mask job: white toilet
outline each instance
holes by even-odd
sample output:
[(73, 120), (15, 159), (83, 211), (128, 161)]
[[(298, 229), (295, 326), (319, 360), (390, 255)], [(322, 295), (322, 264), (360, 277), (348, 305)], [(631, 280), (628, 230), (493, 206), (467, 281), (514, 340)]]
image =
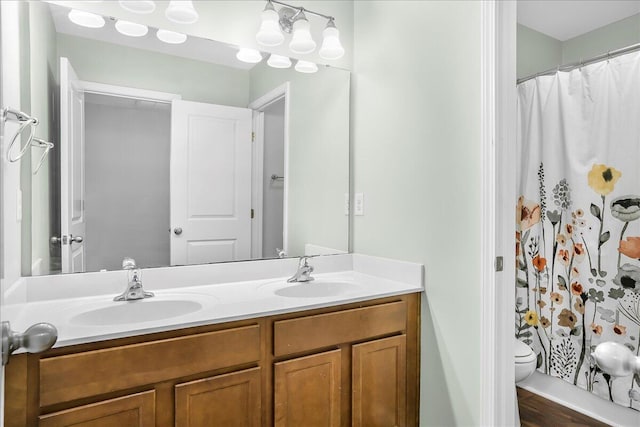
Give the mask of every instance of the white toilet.
[[(531, 347), (519, 340), (515, 338), (514, 349), (515, 381), (517, 383), (524, 380), (533, 374), (536, 368), (537, 357)], [(516, 398), (514, 426), (521, 426), (517, 399), (517, 390), (516, 393)]]
[(515, 373), (515, 382), (517, 383), (526, 379), (535, 371), (537, 358), (531, 347), (519, 340), (515, 339), (514, 351)]

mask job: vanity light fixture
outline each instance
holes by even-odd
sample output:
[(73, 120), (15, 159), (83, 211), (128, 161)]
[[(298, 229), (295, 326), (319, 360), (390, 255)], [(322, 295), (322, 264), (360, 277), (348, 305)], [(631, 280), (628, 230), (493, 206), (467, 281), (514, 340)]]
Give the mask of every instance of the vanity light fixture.
[(159, 29), (156, 34), (157, 38), (162, 41), (169, 44), (180, 44), (185, 42), (188, 37), (184, 34), (167, 30)]
[(307, 61), (302, 60), (298, 60), (295, 67), (295, 70), (302, 73), (314, 73), (318, 71), (318, 67), (315, 63)]
[(115, 23), (115, 27), (118, 32), (124, 35), (132, 37), (140, 37), (145, 36), (148, 32), (148, 27), (144, 25), (128, 21), (119, 20)]
[(258, 50), (254, 49), (246, 48), (240, 48), (236, 55), (237, 59), (243, 62), (250, 63), (257, 63), (261, 62), (263, 58), (261, 54)]
[(344, 55), (345, 51), (339, 39), (339, 32), (335, 25), (334, 20), (330, 19), (327, 24), (326, 28), (323, 31), (323, 42), (319, 52), (320, 57), (329, 60), (335, 60), (340, 58)]
[[(292, 6), (278, 0), (268, 0), (266, 6), (261, 15), (261, 26), (255, 37), (259, 44), (266, 46), (279, 46), (285, 38), (281, 31), (292, 34), (292, 39), (289, 46), (292, 52), (299, 54), (308, 54), (314, 51), (317, 46), (311, 35), (311, 26), (305, 14), (315, 15), (328, 20), (323, 33), (323, 42), (319, 54), (323, 59), (332, 60), (341, 58), (345, 52), (339, 38), (339, 32), (335, 24), (335, 18), (300, 7)], [(279, 10), (275, 10), (274, 3), (282, 6)], [(279, 23), (279, 29), (275, 22)]]
[(284, 40), (284, 36), (280, 28), (279, 22), (280, 18), (274, 7), (272, 2), (268, 1), (266, 6), (261, 15), (261, 26), (255, 37), (259, 44), (266, 46), (279, 46)]
[(283, 69), (286, 68), (290, 68), (292, 64), (292, 63), (289, 57), (273, 54), (272, 53), (267, 61), (268, 65), (274, 68), (279, 68)]
[(199, 15), (195, 9), (191, 0), (171, 0), (165, 12), (166, 19), (179, 24), (193, 24), (199, 19)]
[(303, 11), (300, 13), (293, 24), (293, 35), (289, 47), (293, 53), (306, 54), (313, 52), (316, 47), (316, 43), (313, 39), (310, 32), (310, 25)]
[(122, 8), (130, 12), (142, 14), (149, 14), (154, 12), (156, 7), (155, 2), (151, 0), (119, 0), (119, 3)]
[(72, 9), (68, 14), (68, 18), (74, 23), (81, 26), (89, 28), (101, 28), (105, 25), (105, 21), (103, 17), (99, 15), (93, 13)]

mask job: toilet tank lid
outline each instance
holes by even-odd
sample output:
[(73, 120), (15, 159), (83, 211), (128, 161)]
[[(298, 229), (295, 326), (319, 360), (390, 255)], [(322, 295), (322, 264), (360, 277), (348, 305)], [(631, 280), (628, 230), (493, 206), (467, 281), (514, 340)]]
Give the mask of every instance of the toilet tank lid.
[(529, 357), (534, 354), (533, 350), (528, 345), (521, 341), (517, 339), (515, 340), (514, 353), (514, 354), (516, 358), (527, 357)]

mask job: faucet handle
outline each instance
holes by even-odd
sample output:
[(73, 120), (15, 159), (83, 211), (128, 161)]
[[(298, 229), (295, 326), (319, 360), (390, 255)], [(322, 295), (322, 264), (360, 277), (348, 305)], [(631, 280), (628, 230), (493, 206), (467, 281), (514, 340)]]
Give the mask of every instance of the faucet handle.
[(129, 257), (125, 257), (122, 262), (122, 268), (126, 270), (130, 270), (138, 268), (137, 267), (135, 259)]

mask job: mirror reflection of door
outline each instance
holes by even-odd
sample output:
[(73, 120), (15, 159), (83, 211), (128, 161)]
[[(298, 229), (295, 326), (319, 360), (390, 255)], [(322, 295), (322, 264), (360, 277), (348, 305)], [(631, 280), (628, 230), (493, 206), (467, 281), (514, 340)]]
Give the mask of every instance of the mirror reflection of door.
[(262, 228), (263, 232), (262, 239), (262, 257), (268, 257), (279, 256), (279, 252), (283, 250), (283, 221), (284, 199), (284, 183), (285, 179), (284, 172), (284, 126), (285, 100), (282, 98), (263, 109), (263, 127), (264, 131), (263, 148), (263, 203)]
[(62, 236), (59, 241), (62, 257), (62, 272), (94, 271), (119, 269), (124, 256), (134, 257), (141, 266), (181, 265), (249, 259), (251, 247), (251, 109), (183, 101), (176, 95), (80, 81), (66, 58), (62, 58), (61, 110), (62, 126), (61, 170), (66, 172), (62, 176), (61, 208)]
[(60, 58), (60, 108), (61, 132), (61, 235), (54, 237), (54, 242), (61, 245), (61, 268), (63, 273), (84, 272), (86, 263), (84, 239), (86, 232), (85, 199), (85, 150), (84, 95), (77, 75), (67, 58)]

